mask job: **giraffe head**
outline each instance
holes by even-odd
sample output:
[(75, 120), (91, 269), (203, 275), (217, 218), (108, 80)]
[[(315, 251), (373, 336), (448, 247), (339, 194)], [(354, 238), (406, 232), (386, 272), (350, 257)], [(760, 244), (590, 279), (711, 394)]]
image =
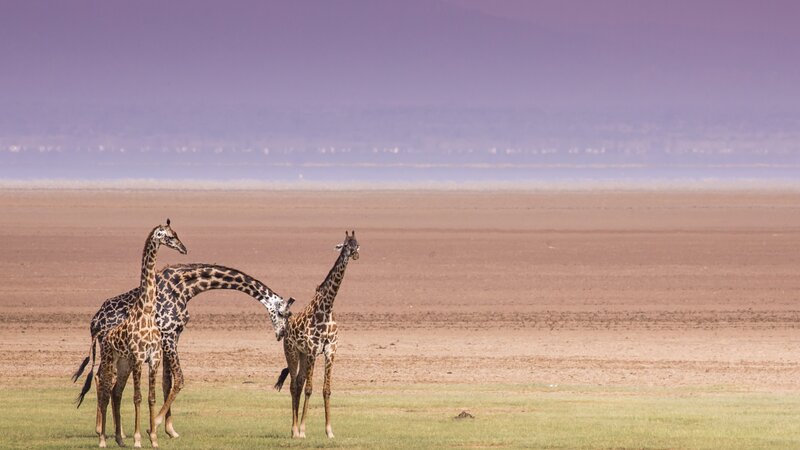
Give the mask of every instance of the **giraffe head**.
[(288, 319), (292, 314), (289, 310), (290, 306), (294, 303), (295, 299), (292, 297), (286, 300), (274, 293), (270, 296), (260, 298), (259, 301), (264, 305), (267, 310), (275, 332), (276, 338), (278, 341), (284, 337)]
[(353, 230), (351, 235), (345, 230), (345, 239), (343, 243), (337, 245), (336, 249), (341, 251), (347, 257), (357, 260), (359, 259), (359, 251), (360, 247), (355, 237), (355, 231)]
[(151, 237), (158, 245), (165, 245), (176, 250), (182, 254), (186, 254), (187, 250), (183, 243), (179, 240), (177, 233), (172, 230), (170, 226), (170, 220), (167, 218), (166, 225), (158, 225), (152, 232)]

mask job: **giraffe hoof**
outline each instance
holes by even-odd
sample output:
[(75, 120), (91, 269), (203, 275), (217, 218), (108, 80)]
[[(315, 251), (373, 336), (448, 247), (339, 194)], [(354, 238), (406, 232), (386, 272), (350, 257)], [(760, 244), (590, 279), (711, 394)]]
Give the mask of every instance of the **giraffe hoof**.
[(165, 425), (165, 431), (167, 435), (171, 438), (177, 438), (180, 436), (178, 432), (174, 430), (174, 426), (172, 420), (170, 420), (171, 418), (166, 420)]
[(124, 442), (123, 438), (120, 436), (116, 436), (115, 439), (116, 442), (119, 447), (125, 447), (126, 445)]
[(157, 433), (155, 431), (151, 432), (150, 430), (147, 430), (150, 439), (151, 445), (154, 449), (158, 447), (157, 437)]

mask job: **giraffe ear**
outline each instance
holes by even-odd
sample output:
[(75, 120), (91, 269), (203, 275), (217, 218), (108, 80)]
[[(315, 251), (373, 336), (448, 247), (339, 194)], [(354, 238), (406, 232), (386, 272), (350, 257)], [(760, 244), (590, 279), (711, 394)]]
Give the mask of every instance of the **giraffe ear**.
[(336, 250), (341, 250), (343, 248), (343, 244), (337, 244), (335, 247)]

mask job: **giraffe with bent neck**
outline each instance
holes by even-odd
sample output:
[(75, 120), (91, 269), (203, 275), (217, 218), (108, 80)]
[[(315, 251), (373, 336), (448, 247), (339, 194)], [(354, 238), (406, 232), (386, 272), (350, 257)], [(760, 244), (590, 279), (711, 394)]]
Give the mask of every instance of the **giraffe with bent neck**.
[[(186, 247), (171, 228), (169, 218), (165, 225), (159, 225), (150, 232), (143, 251), (140, 284), (140, 292), (126, 319), (109, 331), (101, 343), (101, 360), (97, 378), (98, 405), (96, 430), (99, 437), (99, 447), (106, 448), (106, 411), (116, 376), (116, 371), (130, 369), (133, 373), (135, 418), (134, 447), (141, 448), (140, 418), (141, 390), (141, 377), (142, 367), (146, 362), (149, 369), (148, 386), (149, 426), (148, 433), (153, 447), (158, 447), (156, 429), (163, 419), (166, 411), (174, 399), (174, 392), (170, 392), (157, 417), (155, 413), (155, 395), (156, 373), (161, 362), (161, 333), (156, 322), (156, 295), (155, 268), (157, 252), (161, 244), (179, 251), (182, 255), (187, 253)], [(114, 433), (118, 445), (124, 446), (121, 435), (121, 425), (117, 419)]]
[[(289, 308), (295, 300), (291, 297), (286, 300), (260, 281), (243, 272), (233, 268), (211, 264), (192, 263), (166, 266), (156, 274), (157, 297), (156, 302), (156, 322), (161, 332), (163, 378), (162, 387), (165, 401), (173, 388), (177, 396), (185, 384), (178, 353), (179, 338), (190, 318), (188, 303), (192, 298), (209, 290), (236, 290), (251, 296), (265, 307), (272, 323), (277, 341), (284, 337), (286, 318), (291, 314)], [(127, 318), (141, 291), (141, 285), (129, 291), (105, 300), (90, 322), (91, 343), (89, 353), (73, 376), (73, 381), (77, 381), (90, 361), (94, 361), (96, 344), (104, 339), (108, 332)], [(120, 420), (120, 402), (130, 371), (126, 366), (118, 371), (111, 398), (112, 414), (115, 423)], [(180, 436), (174, 428), (170, 406), (165, 415), (165, 431), (172, 439)], [(76, 401), (79, 406), (90, 389), (93, 372), (91, 370)], [(125, 433), (120, 428), (120, 438), (125, 439)]]
[[(355, 238), (355, 231), (350, 234), (346, 233), (345, 241), (335, 247), (340, 250), (339, 256), (323, 282), (317, 288), (314, 298), (303, 311), (289, 318), (284, 339), (284, 352), (288, 367), (283, 369), (274, 388), (280, 390), (287, 376), (291, 375), (290, 390), (292, 397), (292, 438), (305, 438), (305, 421), (312, 389), (312, 380), (316, 356), (323, 355), (325, 360), (325, 368), (323, 390), (326, 434), (329, 439), (334, 437), (331, 426), (330, 415), (331, 376), (338, 342), (338, 330), (333, 314), (333, 303), (340, 287), (349, 259), (357, 260), (359, 256), (359, 245)], [(301, 393), (305, 388), (305, 396), (302, 415), (298, 424), (299, 405)]]

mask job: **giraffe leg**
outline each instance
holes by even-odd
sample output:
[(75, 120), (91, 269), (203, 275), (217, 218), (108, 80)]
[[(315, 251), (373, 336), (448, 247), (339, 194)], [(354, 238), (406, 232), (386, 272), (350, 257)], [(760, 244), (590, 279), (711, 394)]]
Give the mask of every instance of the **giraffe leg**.
[(112, 388), (114, 383), (115, 372), (113, 357), (103, 355), (100, 366), (98, 369), (97, 384), (98, 401), (97, 422), (97, 433), (99, 436), (99, 447), (106, 448), (106, 414)]
[(290, 391), (292, 398), (292, 437), (296, 438), (300, 437), (298, 426), (298, 416), (300, 392), (303, 386), (303, 381), (301, 381), (303, 369), (299, 367), (299, 361), (298, 354), (293, 352), (291, 353), (287, 352), (287, 362), (289, 367), (291, 379), (290, 384)]
[(305, 395), (299, 429), (300, 437), (305, 437), (306, 419), (309, 404), (309, 400), (313, 389), (313, 375), (315, 360), (314, 356), (309, 355), (306, 356), (305, 367)]
[[(184, 380), (178, 357), (177, 352), (174, 346), (170, 346), (164, 348), (164, 378), (170, 377), (170, 386), (164, 385), (163, 387), (165, 398), (164, 403), (155, 420), (156, 427), (166, 419), (165, 429), (168, 435), (173, 438), (179, 437), (172, 424), (171, 411), (171, 406), (178, 394), (184, 386)], [(169, 370), (166, 369), (169, 364)]]
[(140, 361), (135, 361), (133, 364), (132, 371), (134, 387), (134, 407), (135, 413), (134, 422), (134, 448), (141, 448), (140, 416), (140, 409), (142, 397), (141, 390), (141, 374), (142, 366)]
[(102, 430), (101, 399), (101, 388), (103, 377), (101, 370), (107, 370), (104, 365), (102, 360), (98, 369), (96, 377), (95, 375), (95, 380), (97, 396), (96, 419), (96, 434), (100, 435)]
[(124, 358), (120, 358), (117, 363), (117, 372), (116, 381), (113, 386), (111, 399), (112, 409), (112, 416), (115, 427), (115, 440), (119, 446), (124, 446), (124, 438), (126, 437), (122, 429), (120, 409), (122, 395), (130, 373), (130, 365), (128, 360)]
[(156, 381), (160, 360), (158, 356), (153, 356), (149, 365), (148, 392), (149, 420), (149, 427), (148, 431), (152, 447), (157, 448), (158, 447), (157, 436), (157, 429), (158, 425), (156, 415)]
[[(162, 390), (164, 402), (168, 397), (169, 391), (171, 390), (172, 382), (171, 374), (169, 370), (170, 368), (170, 362), (165, 352), (164, 356), (164, 360), (162, 366)], [(171, 423), (171, 410), (168, 410), (165, 416), (165, 428), (168, 428)], [(169, 431), (166, 432), (169, 434)]]
[(330, 402), (332, 369), (335, 355), (332, 352), (329, 357), (326, 353), (325, 362), (325, 367), (323, 391), (323, 395), (325, 415), (326, 434), (328, 438), (334, 438), (334, 435), (332, 431), (330, 419)]
[[(163, 382), (162, 386), (165, 403), (168, 401), (170, 392), (174, 389), (173, 401), (184, 385), (184, 380), (176, 349), (165, 346), (164, 351), (163, 378)], [(176, 438), (180, 436), (175, 429), (172, 420), (171, 406), (166, 410), (164, 418), (166, 433), (172, 438)]]

